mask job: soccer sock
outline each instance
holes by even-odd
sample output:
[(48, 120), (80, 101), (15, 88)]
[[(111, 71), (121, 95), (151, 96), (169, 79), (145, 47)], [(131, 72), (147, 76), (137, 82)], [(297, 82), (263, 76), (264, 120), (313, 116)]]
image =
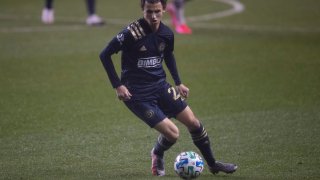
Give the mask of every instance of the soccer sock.
[(52, 4), (53, 6), (53, 0), (46, 0), (45, 3), (45, 7), (48, 9), (52, 9), (53, 8)]
[(158, 155), (159, 156), (163, 157), (165, 151), (169, 149), (171, 146), (175, 144), (175, 142), (173, 142), (173, 143), (169, 141), (161, 134), (160, 134), (154, 147), (154, 154)]
[(88, 14), (89, 16), (95, 14), (95, 0), (86, 0)]
[(211, 150), (210, 141), (208, 135), (205, 129), (201, 123), (200, 126), (198, 129), (191, 132), (190, 132), (192, 139), (194, 143), (198, 148), (202, 154), (204, 158), (207, 162), (210, 167), (214, 166), (215, 162), (215, 160), (212, 149)]

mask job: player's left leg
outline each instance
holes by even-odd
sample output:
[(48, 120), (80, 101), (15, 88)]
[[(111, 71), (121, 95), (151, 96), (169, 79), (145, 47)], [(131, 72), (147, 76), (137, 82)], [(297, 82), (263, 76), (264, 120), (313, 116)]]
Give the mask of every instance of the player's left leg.
[(208, 135), (205, 129), (200, 122), (195, 116), (189, 106), (183, 110), (183, 111), (178, 114), (176, 118), (187, 127), (191, 135), (192, 139), (194, 143), (198, 148), (201, 152), (207, 162), (209, 166), (213, 166), (215, 162), (215, 160), (212, 149), (211, 150), (210, 141)]
[(213, 152), (211, 148), (211, 145), (209, 137), (205, 129), (198, 119), (197, 119), (192, 111), (189, 107), (187, 107), (175, 117), (185, 125), (188, 129), (191, 135), (193, 141), (200, 151), (207, 163), (211, 172), (215, 174), (219, 172), (232, 173), (236, 171), (237, 167), (236, 165), (229, 163), (222, 163), (215, 160)]
[(96, 14), (96, 9), (94, 8), (96, 8), (95, 4), (96, 6), (96, 1), (94, 0), (86, 0), (87, 9), (88, 13), (88, 16), (86, 20), (86, 24), (90, 26), (96, 26), (103, 25), (104, 23), (104, 22), (101, 17)]

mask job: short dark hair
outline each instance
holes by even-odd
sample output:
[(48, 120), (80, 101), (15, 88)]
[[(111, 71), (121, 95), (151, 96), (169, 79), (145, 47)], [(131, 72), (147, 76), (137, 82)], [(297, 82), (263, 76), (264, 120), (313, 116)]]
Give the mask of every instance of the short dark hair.
[(161, 2), (161, 3), (163, 7), (163, 9), (165, 9), (167, 4), (167, 0), (141, 0), (141, 8), (143, 11), (145, 3), (147, 2), (151, 4), (155, 4), (156, 3)]

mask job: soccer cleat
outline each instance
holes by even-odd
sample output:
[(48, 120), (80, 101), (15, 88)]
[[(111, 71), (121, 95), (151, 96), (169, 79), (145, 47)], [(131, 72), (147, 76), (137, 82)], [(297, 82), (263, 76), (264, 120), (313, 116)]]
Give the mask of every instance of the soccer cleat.
[(89, 16), (88, 16), (86, 20), (86, 24), (90, 26), (97, 26), (104, 25), (105, 22), (102, 20), (102, 18), (94, 14)]
[(41, 19), (44, 24), (53, 24), (54, 22), (54, 11), (53, 9), (49, 9), (45, 8), (42, 10), (42, 14)]
[(190, 28), (185, 24), (182, 24), (175, 26), (175, 29), (177, 33), (182, 34), (192, 34), (192, 32), (191, 28)]
[(236, 171), (238, 167), (237, 165), (229, 163), (225, 163), (217, 161), (216, 161), (214, 166), (213, 167), (209, 167), (210, 172), (214, 174), (216, 174), (220, 172), (224, 172), (225, 173), (230, 174)]
[(159, 155), (154, 154), (154, 147), (151, 151), (151, 155), (152, 163), (151, 167), (152, 175), (157, 176), (164, 176), (165, 174), (164, 162), (163, 157), (157, 156)]

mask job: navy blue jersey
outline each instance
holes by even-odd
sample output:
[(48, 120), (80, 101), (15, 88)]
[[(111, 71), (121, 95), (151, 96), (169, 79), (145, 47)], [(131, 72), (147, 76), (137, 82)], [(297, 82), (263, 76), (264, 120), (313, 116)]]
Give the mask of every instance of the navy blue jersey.
[[(106, 48), (100, 53), (100, 58), (107, 72), (112, 85), (115, 88), (121, 85), (125, 85), (129, 90), (133, 96), (134, 99), (144, 99), (151, 95), (156, 91), (158, 87), (164, 84), (166, 80), (166, 74), (163, 68), (163, 62), (164, 60), (174, 80), (176, 85), (182, 84), (177, 71), (175, 59), (173, 54), (174, 46), (174, 34), (167, 26), (161, 23), (157, 32), (153, 32), (146, 21), (142, 18), (130, 24), (115, 37), (110, 42)], [(121, 80), (118, 76), (114, 68), (111, 58), (112, 55), (120, 51), (122, 52), (121, 59)]]

